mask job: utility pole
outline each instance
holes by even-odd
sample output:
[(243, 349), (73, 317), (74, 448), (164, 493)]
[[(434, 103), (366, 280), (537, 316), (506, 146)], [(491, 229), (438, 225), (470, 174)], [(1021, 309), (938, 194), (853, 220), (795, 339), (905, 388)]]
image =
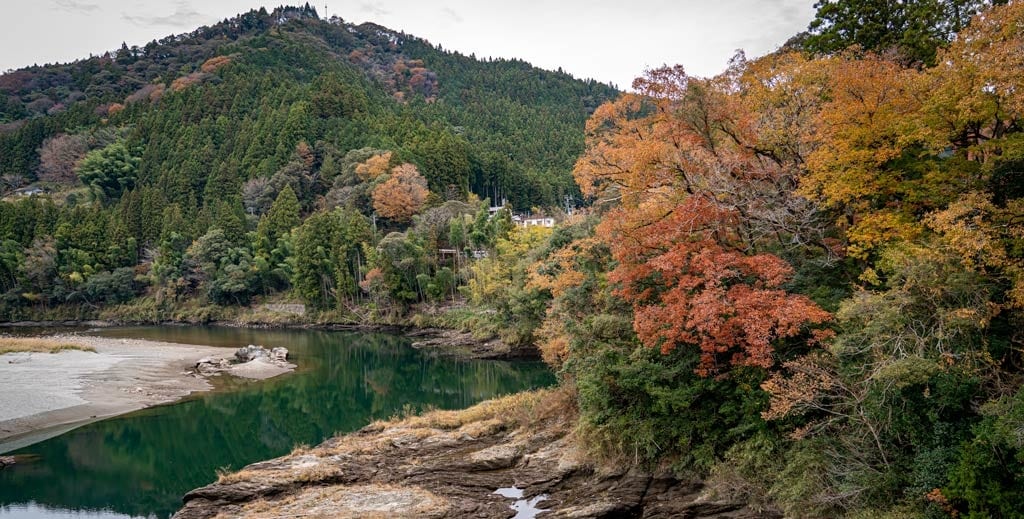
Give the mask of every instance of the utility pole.
[(573, 209), (573, 199), (571, 195), (567, 194), (564, 197), (565, 211), (567, 215), (571, 216)]

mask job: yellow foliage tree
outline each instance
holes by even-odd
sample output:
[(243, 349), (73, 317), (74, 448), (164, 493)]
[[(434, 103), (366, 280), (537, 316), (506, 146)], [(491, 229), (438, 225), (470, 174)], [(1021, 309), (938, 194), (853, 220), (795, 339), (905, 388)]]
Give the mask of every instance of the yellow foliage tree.
[(392, 152), (387, 152), (370, 157), (365, 161), (356, 166), (355, 172), (360, 179), (364, 181), (371, 181), (387, 173), (390, 166), (390, 162), (392, 157)]
[(536, 333), (538, 347), (545, 362), (556, 369), (560, 368), (564, 361), (568, 358), (571, 333), (567, 330), (567, 320), (592, 311), (599, 306), (599, 302), (591, 300), (589, 304), (581, 304), (577, 301), (569, 301), (563, 297), (570, 289), (579, 287), (587, 280), (581, 264), (585, 262), (599, 263), (603, 252), (607, 250), (601, 241), (593, 237), (589, 237), (576, 240), (550, 254), (547, 258), (530, 265), (526, 287), (532, 289), (549, 291), (553, 299), (552, 303), (547, 310), (545, 318)]
[(510, 231), (507, 238), (497, 239), (495, 255), (475, 262), (472, 268), (472, 275), (466, 285), (466, 293), (473, 304), (483, 304), (503, 299), (511, 286), (522, 286), (523, 280), (515, 277), (525, 269), (517, 267), (527, 256), (529, 251), (535, 248), (550, 236), (551, 228), (534, 226), (530, 227), (516, 227)]

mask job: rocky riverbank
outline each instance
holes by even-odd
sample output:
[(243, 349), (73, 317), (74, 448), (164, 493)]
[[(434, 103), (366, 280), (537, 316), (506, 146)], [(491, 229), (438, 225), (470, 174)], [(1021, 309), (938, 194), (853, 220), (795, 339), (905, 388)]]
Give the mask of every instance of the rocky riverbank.
[(445, 328), (390, 325), (363, 324), (312, 323), (298, 321), (262, 322), (234, 321), (217, 321), (205, 323), (197, 323), (170, 321), (151, 322), (147, 321), (119, 321), (99, 320), (77, 321), (66, 320), (62, 321), (34, 321), (0, 322), (0, 329), (5, 328), (105, 328), (121, 326), (177, 325), (190, 326), (197, 325), (236, 328), (322, 330), (331, 331), (387, 332), (405, 335), (413, 340), (413, 347), (439, 355), (460, 359), (500, 360), (519, 359), (540, 359), (539, 351), (532, 345), (514, 347), (495, 337), (482, 339), (469, 332)]
[(372, 424), (357, 432), (331, 439), (312, 449), (299, 449), (284, 457), (251, 465), (236, 473), (222, 476), (218, 482), (189, 492), (174, 519), (310, 517), (508, 518), (528, 510), (553, 518), (748, 518), (779, 517), (771, 513), (750, 508), (743, 503), (713, 498), (700, 481), (680, 480), (667, 471), (648, 472), (621, 464), (590, 461), (571, 432), (574, 423), (570, 397), (560, 390), (523, 393), (483, 403), (463, 411), (436, 411), (422, 416)]
[(457, 330), (438, 328), (420, 328), (406, 331), (405, 335), (413, 339), (412, 347), (446, 356), (464, 359), (492, 359), (497, 360), (539, 358), (539, 352), (534, 346), (514, 347), (504, 342), (499, 338), (479, 339), (471, 333)]

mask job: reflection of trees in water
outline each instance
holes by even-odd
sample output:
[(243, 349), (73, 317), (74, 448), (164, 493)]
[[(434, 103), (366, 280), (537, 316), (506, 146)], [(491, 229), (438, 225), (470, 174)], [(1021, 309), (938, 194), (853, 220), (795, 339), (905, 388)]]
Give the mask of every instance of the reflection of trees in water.
[(553, 376), (539, 364), (495, 362), (460, 362), (432, 357), (411, 348), (405, 338), (382, 334), (353, 334), (310, 331), (270, 331), (183, 327), (116, 330), (117, 335), (171, 341), (234, 346), (252, 343), (288, 347), (302, 368), (296, 373), (259, 383), (227, 379), (217, 385), (225, 391), (203, 394), (179, 404), (148, 409), (124, 417), (96, 423), (21, 450), (40, 455), (40, 460), (0, 472), (0, 504), (34, 501), (48, 506), (78, 509), (108, 509), (127, 514), (167, 516), (178, 508), (183, 492), (212, 481), (218, 468), (239, 466), (287, 453), (296, 443), (314, 444), (335, 433), (352, 431), (377, 418), (391, 417), (405, 406), (459, 408), (493, 396), (553, 383)]

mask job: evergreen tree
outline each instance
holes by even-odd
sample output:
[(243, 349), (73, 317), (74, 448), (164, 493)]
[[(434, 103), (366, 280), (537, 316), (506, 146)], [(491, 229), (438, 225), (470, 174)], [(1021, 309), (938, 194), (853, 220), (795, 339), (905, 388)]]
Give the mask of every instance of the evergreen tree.
[(909, 62), (930, 65), (934, 64), (936, 49), (948, 43), (956, 33), (965, 27), (975, 13), (990, 4), (1006, 2), (983, 0), (911, 0), (900, 2), (885, 0), (820, 0), (815, 4), (816, 16), (809, 25), (808, 32), (800, 36), (794, 41), (810, 52), (829, 54), (841, 51), (855, 45), (865, 50), (880, 52), (896, 50)]
[[(279, 194), (268, 212), (260, 221), (257, 232), (264, 248), (274, 246), (277, 240), (301, 223), (299, 201), (291, 187), (286, 185)], [(268, 248), (265, 252), (269, 252)]]

